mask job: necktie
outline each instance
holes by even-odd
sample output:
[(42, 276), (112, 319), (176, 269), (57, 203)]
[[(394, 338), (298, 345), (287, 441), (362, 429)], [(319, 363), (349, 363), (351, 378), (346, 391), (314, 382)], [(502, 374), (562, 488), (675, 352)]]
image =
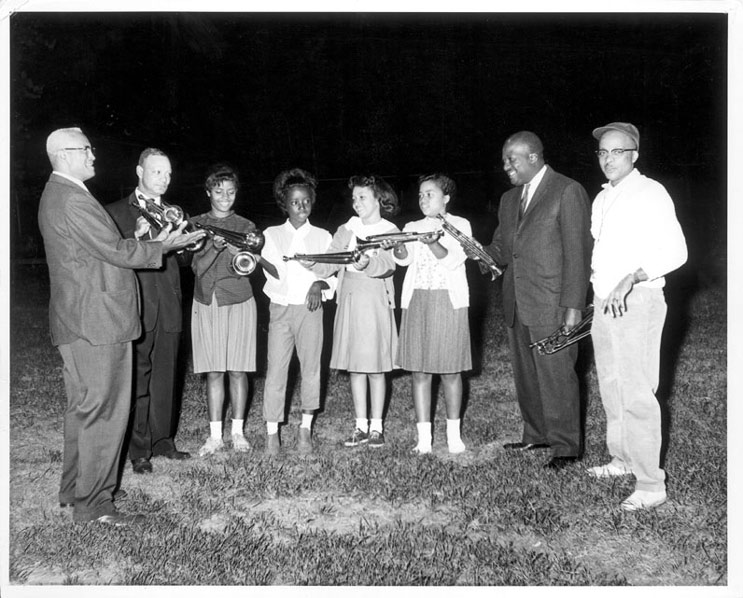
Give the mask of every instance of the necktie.
[(529, 184), (528, 183), (524, 185), (520, 202), (519, 215), (519, 221), (522, 219), (527, 205), (528, 197)]

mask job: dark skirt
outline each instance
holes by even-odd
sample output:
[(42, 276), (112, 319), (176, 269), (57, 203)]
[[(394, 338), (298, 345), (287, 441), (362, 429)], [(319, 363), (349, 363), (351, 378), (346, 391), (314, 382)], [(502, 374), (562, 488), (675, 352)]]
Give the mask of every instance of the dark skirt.
[(396, 365), (408, 371), (443, 374), (460, 372), (472, 369), (470, 333), (467, 307), (453, 309), (447, 290), (427, 290), (415, 289), (408, 308), (402, 310), (402, 315)]

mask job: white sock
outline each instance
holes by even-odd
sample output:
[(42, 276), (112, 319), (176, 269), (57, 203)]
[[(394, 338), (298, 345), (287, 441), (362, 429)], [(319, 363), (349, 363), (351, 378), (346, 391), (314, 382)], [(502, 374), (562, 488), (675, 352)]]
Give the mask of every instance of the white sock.
[(449, 444), (461, 443), (460, 428), (460, 419), (447, 419), (447, 440)]
[(236, 419), (232, 418), (232, 435), (238, 434), (239, 435), (243, 435), (243, 429), (244, 419)]
[(356, 418), (356, 428), (366, 433), (368, 430), (369, 423), (367, 419), (368, 418)]
[(278, 422), (266, 422), (267, 432), (269, 435), (276, 434), (278, 431)]
[(302, 419), (300, 427), (311, 429), (311, 425), (313, 420), (314, 414), (310, 413), (311, 414), (303, 413), (302, 415)]
[(376, 431), (382, 433), (383, 431), (383, 421), (380, 417), (380, 419), (374, 419), (374, 418), (370, 420), (370, 431)]
[(210, 424), (210, 434), (211, 438), (222, 440), (222, 421), (211, 421)]
[(423, 447), (431, 447), (432, 443), (432, 427), (431, 422), (417, 422), (418, 446)]

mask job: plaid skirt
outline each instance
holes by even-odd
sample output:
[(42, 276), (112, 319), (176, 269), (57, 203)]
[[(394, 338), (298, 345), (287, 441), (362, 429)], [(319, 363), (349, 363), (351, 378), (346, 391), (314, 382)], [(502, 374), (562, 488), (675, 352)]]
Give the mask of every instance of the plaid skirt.
[(257, 312), (255, 298), (233, 305), (219, 306), (215, 296), (209, 306), (194, 300), (192, 309), (191, 328), (194, 373), (217, 372), (251, 372), (256, 370), (256, 342)]
[(415, 289), (408, 308), (402, 310), (402, 315), (396, 365), (408, 371), (442, 374), (463, 372), (472, 369), (471, 346), (468, 313), (468, 307), (453, 309), (447, 290), (429, 290)]

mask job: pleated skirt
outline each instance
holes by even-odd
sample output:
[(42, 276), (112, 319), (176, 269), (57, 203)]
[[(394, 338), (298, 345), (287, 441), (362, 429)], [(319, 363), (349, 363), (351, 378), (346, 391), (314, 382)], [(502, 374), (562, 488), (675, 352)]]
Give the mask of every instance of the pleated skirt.
[(204, 305), (197, 301), (193, 302), (191, 325), (194, 373), (237, 371), (253, 372), (256, 368), (256, 345), (257, 311), (255, 301), (252, 297), (247, 301), (231, 305), (219, 306), (215, 296), (210, 305)]
[(408, 308), (402, 310), (402, 315), (396, 365), (408, 371), (443, 374), (448, 373), (456, 373), (472, 369), (471, 346), (468, 313), (468, 307), (453, 309), (447, 290), (429, 290), (415, 289)]
[(330, 364), (330, 368), (362, 373), (378, 373), (392, 371), (398, 338), (393, 309), (390, 306), (383, 280), (351, 272), (345, 272), (339, 294), (333, 333), (333, 344)]

